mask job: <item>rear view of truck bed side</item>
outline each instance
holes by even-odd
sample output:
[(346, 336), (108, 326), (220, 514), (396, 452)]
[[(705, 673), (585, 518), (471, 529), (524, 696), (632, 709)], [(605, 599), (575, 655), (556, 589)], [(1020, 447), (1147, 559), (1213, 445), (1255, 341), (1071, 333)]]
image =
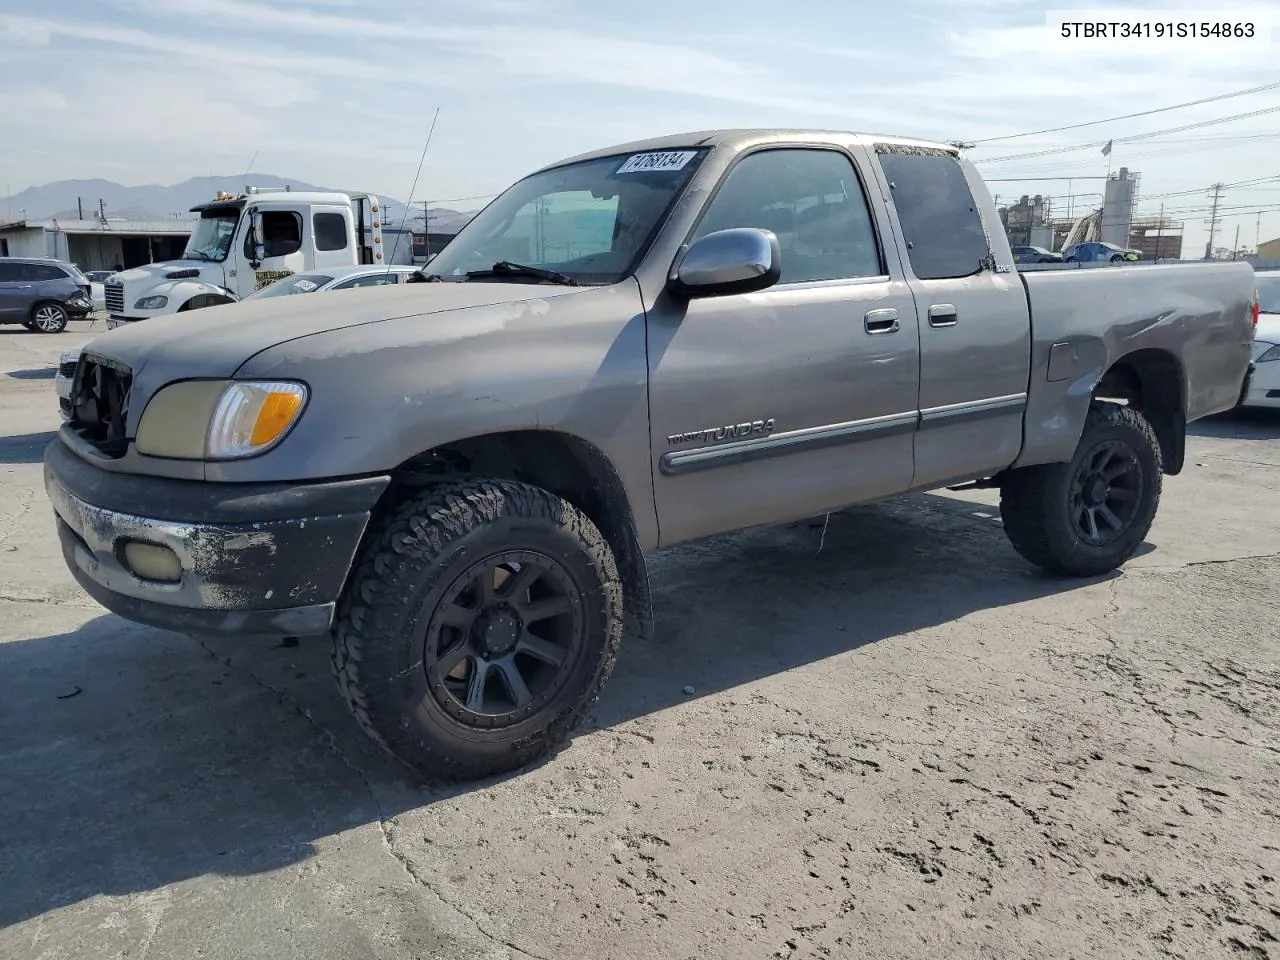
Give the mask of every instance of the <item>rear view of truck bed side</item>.
[(1015, 468), (1070, 460), (1093, 398), (1120, 399), (1137, 409), (1151, 425), (1159, 439), (1165, 473), (1177, 474), (1182, 467), (1185, 424), (1235, 407), (1247, 372), (1252, 330), (1252, 268), (1243, 262), (1038, 271), (1021, 274), (1028, 297), (1032, 327), (1031, 368), (1023, 450)]

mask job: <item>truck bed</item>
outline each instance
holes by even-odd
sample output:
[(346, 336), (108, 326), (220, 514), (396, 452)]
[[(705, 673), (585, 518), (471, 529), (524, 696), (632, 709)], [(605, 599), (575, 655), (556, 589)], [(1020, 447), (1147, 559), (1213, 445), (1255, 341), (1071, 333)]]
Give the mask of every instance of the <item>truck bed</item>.
[(1253, 271), (1248, 263), (1226, 262), (1029, 271), (1019, 273), (1028, 298), (1033, 335), (1024, 450), (1016, 467), (1068, 459), (1078, 439), (1078, 429), (1092, 391), (1106, 371), (1122, 358), (1178, 363), (1182, 371), (1184, 407), (1188, 422), (1231, 409), (1237, 402), (1247, 368), (1252, 334)]

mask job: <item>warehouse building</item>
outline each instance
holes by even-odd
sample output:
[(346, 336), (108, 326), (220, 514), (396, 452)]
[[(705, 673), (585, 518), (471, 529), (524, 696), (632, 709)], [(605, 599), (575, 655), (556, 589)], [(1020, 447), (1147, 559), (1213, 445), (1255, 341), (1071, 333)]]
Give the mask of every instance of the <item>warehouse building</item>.
[(185, 221), (136, 221), (105, 219), (76, 220), (22, 220), (0, 223), (0, 256), (25, 257), (47, 257), (73, 263), (85, 271), (133, 267), (180, 258), (191, 232), (191, 224)]

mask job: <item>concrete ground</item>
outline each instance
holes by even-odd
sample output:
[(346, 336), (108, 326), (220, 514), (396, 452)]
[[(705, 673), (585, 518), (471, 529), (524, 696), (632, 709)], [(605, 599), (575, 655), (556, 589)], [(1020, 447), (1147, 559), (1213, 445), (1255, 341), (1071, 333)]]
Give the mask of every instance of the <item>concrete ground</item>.
[(1280, 957), (1280, 418), (1234, 415), (1194, 425), (1185, 474), (1171, 479), (1149, 544), (1121, 575), (1080, 583), (1045, 578), (1007, 547), (991, 494), (916, 496), (832, 516), (827, 531), (809, 524), (747, 532), (673, 550), (652, 559), (658, 639), (627, 650), (591, 720), (560, 755), (520, 775), (448, 791), (423, 788), (363, 740), (332, 689), (324, 648), (191, 639), (129, 624), (100, 610), (76, 589), (56, 549), (38, 460), (57, 423), (51, 364), (86, 331), (50, 337), (0, 327), (0, 958), (12, 958), (626, 958), (853, 958)]

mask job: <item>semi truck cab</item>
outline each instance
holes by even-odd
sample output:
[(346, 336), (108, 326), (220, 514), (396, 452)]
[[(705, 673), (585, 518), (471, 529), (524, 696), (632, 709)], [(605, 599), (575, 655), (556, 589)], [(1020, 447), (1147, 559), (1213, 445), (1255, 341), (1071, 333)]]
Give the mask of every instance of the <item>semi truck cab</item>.
[(200, 216), (181, 260), (151, 264), (114, 274), (105, 284), (104, 292), (110, 330), (138, 320), (237, 301), (281, 277), (327, 267), (386, 263), (382, 232), (383, 207), (378, 198), (370, 194), (270, 191), (249, 187), (238, 197), (226, 192), (190, 210)]

